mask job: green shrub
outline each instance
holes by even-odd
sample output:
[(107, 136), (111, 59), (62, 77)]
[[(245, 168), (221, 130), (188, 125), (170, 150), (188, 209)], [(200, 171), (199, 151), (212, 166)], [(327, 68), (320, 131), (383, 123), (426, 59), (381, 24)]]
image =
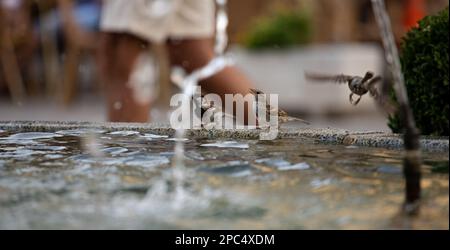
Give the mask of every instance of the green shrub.
[(303, 12), (296, 10), (279, 10), (270, 16), (261, 18), (254, 22), (244, 39), (244, 44), (246, 48), (253, 49), (278, 48), (284, 48), (307, 43), (311, 40), (311, 22), (309, 17)]
[[(418, 127), (424, 135), (430, 135), (449, 136), (449, 121), (448, 117), (449, 107), (448, 101), (449, 97), (449, 17), (448, 7), (446, 9), (434, 16), (429, 16), (420, 21), (418, 27), (411, 30), (403, 40), (401, 61), (411, 106), (413, 110)], [(401, 124), (398, 115), (390, 118), (389, 125), (393, 131), (397, 133), (401, 132)]]

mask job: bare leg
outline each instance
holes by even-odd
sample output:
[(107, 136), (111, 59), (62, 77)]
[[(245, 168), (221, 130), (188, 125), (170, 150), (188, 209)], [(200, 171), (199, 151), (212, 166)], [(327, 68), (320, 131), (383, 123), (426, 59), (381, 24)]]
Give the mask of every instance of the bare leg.
[(148, 122), (150, 109), (150, 100), (146, 103), (137, 102), (134, 97), (133, 90), (128, 85), (128, 80), (133, 70), (137, 57), (146, 49), (147, 44), (141, 40), (131, 35), (123, 34), (104, 33), (101, 38), (99, 58), (101, 80), (104, 85), (107, 100), (108, 116), (109, 121), (114, 122)]
[[(213, 43), (211, 39), (191, 39), (193, 40), (170, 41), (168, 43), (171, 62), (174, 65), (182, 66), (187, 72), (191, 72), (206, 65), (214, 56)], [(250, 90), (253, 86), (252, 82), (240, 71), (235, 67), (229, 67), (211, 77), (200, 82), (200, 85), (206, 92), (218, 94), (224, 98), (225, 94), (239, 94), (246, 95), (251, 93)], [(248, 111), (247, 109), (245, 113), (247, 118)], [(245, 122), (248, 123), (247, 119)]]
[(359, 96), (359, 99), (353, 104), (356, 106), (359, 104), (362, 98), (362, 96)]

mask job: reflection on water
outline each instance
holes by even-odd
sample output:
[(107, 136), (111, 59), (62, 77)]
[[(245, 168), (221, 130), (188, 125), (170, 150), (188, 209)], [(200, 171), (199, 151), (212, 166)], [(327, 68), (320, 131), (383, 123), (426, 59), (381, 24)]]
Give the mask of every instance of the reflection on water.
[(241, 143), (234, 141), (224, 141), (226, 142), (220, 141), (222, 142), (218, 142), (206, 144), (200, 145), (203, 147), (208, 147), (225, 148), (231, 148), (248, 149), (249, 147), (249, 145), (245, 143)]
[(268, 159), (264, 159), (256, 160), (255, 163), (260, 163), (275, 167), (279, 170), (281, 171), (300, 170), (306, 170), (311, 168), (309, 164), (305, 162), (298, 163), (296, 164), (292, 164), (289, 162), (285, 160), (281, 159), (274, 159), (266, 158)]
[(166, 139), (169, 137), (165, 135), (146, 134), (143, 135), (142, 136), (142, 137), (150, 140)]
[(109, 133), (109, 135), (114, 135), (129, 136), (135, 135), (139, 134), (139, 132), (133, 131), (117, 131)]
[(102, 134), (106, 132), (107, 131), (96, 129), (78, 129), (76, 130), (64, 130), (56, 132), (56, 134), (68, 136), (79, 136), (87, 134)]
[(2, 138), (1, 139), (6, 141), (11, 140), (15, 141), (16, 140), (32, 140), (45, 139), (49, 139), (57, 137), (61, 137), (62, 136), (54, 133), (48, 133), (36, 132), (34, 133), (24, 133), (14, 134), (8, 137)]
[[(431, 228), (448, 229), (449, 202), (448, 181), (448, 153), (425, 153), (424, 204), (421, 217), (410, 219), (397, 216), (403, 199), (402, 154), (398, 151), (379, 149), (324, 145), (302, 139), (286, 139), (274, 141), (222, 141), (190, 139), (186, 146), (185, 162), (187, 166), (183, 169), (173, 169), (170, 164), (173, 156), (174, 139), (166, 136), (139, 133), (132, 131), (73, 130), (54, 133), (16, 133), (0, 130), (0, 229), (113, 229), (117, 228), (146, 229), (340, 229)], [(94, 155), (86, 151), (83, 138), (94, 133), (100, 155)], [(183, 179), (180, 186), (175, 178)]]

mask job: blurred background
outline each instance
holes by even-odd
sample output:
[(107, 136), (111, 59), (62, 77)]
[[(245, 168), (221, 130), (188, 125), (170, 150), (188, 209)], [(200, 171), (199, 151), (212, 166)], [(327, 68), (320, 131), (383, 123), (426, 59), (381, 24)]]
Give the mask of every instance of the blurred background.
[[(372, 12), (370, 0), (229, 0), (228, 8), (230, 19), (229, 35), (231, 41), (229, 51), (239, 67), (255, 81), (258, 87), (266, 92), (280, 94), (280, 104), (283, 108), (312, 122), (314, 127), (334, 127), (346, 129), (388, 131), (387, 120), (383, 113), (377, 110), (372, 100), (366, 96), (357, 108), (348, 102), (349, 91), (346, 86), (308, 83), (304, 77), (304, 72), (363, 75), (369, 70), (386, 77), (379, 34)], [(106, 120), (106, 108), (101, 84), (98, 79), (97, 58), (101, 0), (0, 0), (0, 120), (81, 121), (96, 121), (101, 122)], [(149, 51), (154, 59), (147, 64), (158, 74), (148, 73), (148, 84), (153, 86), (155, 107), (151, 115), (155, 123), (167, 121), (166, 113), (171, 95), (178, 90), (170, 81), (167, 53), (163, 45), (153, 45)], [(449, 5), (447, 0), (386, 0), (398, 44), (407, 31), (426, 15), (436, 13)]]

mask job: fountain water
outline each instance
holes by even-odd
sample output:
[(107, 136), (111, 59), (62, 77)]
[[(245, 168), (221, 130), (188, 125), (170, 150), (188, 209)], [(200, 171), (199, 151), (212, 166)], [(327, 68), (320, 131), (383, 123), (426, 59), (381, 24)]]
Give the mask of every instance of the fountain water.
[(378, 26), (379, 26), (386, 55), (386, 59), (393, 77), (395, 94), (399, 103), (399, 110), (404, 130), (404, 141), (406, 153), (404, 160), (404, 173), (406, 180), (406, 194), (405, 211), (409, 214), (416, 214), (418, 211), (421, 192), (421, 188), (420, 184), (421, 178), (421, 154), (419, 137), (420, 133), (416, 126), (413, 114), (411, 109), (409, 103), (404, 77), (402, 73), (401, 64), (392, 29), (390, 19), (387, 13), (384, 0), (372, 0), (373, 7)]
[[(187, 76), (180, 75), (180, 71), (174, 71), (172, 78), (177, 79), (183, 79), (180, 84), (184, 95), (183, 95), (187, 102), (184, 103), (189, 103), (194, 95), (196, 87), (201, 80), (211, 77), (225, 68), (233, 64), (232, 60), (224, 54), (228, 43), (227, 29), (228, 25), (228, 17), (226, 9), (227, 0), (215, 0), (218, 8), (216, 19), (216, 34), (215, 47), (216, 57), (205, 66), (193, 72)], [(183, 167), (184, 149), (184, 145), (185, 129), (182, 127), (190, 127), (188, 126), (183, 126), (177, 129), (176, 135), (175, 158), (174, 156), (173, 166), (177, 168)]]
[[(196, 101), (194, 97), (198, 83), (202, 80), (210, 77), (221, 71), (225, 68), (232, 65), (233, 63), (232, 59), (226, 56), (225, 52), (228, 42), (227, 30), (228, 24), (228, 16), (226, 10), (227, 0), (216, 0), (216, 4), (218, 9), (216, 19), (216, 32), (215, 49), (216, 57), (210, 61), (207, 65), (195, 71), (188, 75), (184, 75), (184, 72), (179, 70), (173, 70), (171, 78), (175, 80), (177, 84), (182, 90), (183, 98), (182, 103), (191, 103), (191, 101)], [(191, 126), (189, 124), (184, 124), (176, 129), (175, 140), (175, 153), (173, 159), (171, 172), (166, 179), (174, 183), (174, 192), (171, 198), (173, 206), (179, 206), (185, 202), (187, 196), (192, 198), (192, 195), (185, 188), (185, 184), (189, 175), (188, 171), (185, 168), (184, 160), (185, 154), (185, 149), (184, 145), (185, 141), (186, 128)], [(151, 190), (148, 193), (151, 198), (161, 194)], [(182, 119), (182, 122), (190, 122), (189, 119)], [(162, 186), (167, 186), (164, 182)], [(164, 196), (167, 194), (162, 194)]]
[[(283, 229), (376, 229), (397, 227), (388, 225), (390, 217), (396, 212), (393, 202), (403, 195), (400, 172), (401, 158), (395, 150), (323, 144), (331, 136), (338, 142), (343, 135), (338, 132), (304, 131), (292, 138), (288, 136), (273, 143), (262, 143), (241, 139), (235, 142), (218, 142), (190, 137), (190, 145), (185, 145), (185, 131), (182, 127), (177, 130), (175, 155), (171, 168), (167, 168), (174, 143), (167, 136), (132, 132), (134, 126), (117, 127), (97, 126), (93, 129), (83, 129), (83, 124), (48, 125), (43, 130), (38, 122), (33, 122), (31, 128), (27, 128), (30, 124), (0, 124), (0, 228), (38, 229), (53, 228), (110, 228), (227, 229), (276, 228)], [(232, 60), (225, 55), (227, 19), (224, 0), (217, 0), (219, 11), (217, 18), (216, 57), (207, 66), (180, 78), (182, 89), (191, 103), (197, 83), (232, 64)], [(425, 186), (428, 198), (423, 207), (430, 215), (419, 219), (419, 224), (412, 227), (423, 229), (448, 227), (448, 175), (428, 174), (424, 181), (434, 184)], [(448, 153), (436, 154), (426, 152), (423, 161), (433, 167), (448, 166)], [(97, 134), (103, 148), (93, 147), (89, 155), (79, 144), (79, 140), (90, 133)], [(370, 140), (367, 145), (375, 145), (379, 142)], [(99, 148), (100, 159), (93, 157)]]

